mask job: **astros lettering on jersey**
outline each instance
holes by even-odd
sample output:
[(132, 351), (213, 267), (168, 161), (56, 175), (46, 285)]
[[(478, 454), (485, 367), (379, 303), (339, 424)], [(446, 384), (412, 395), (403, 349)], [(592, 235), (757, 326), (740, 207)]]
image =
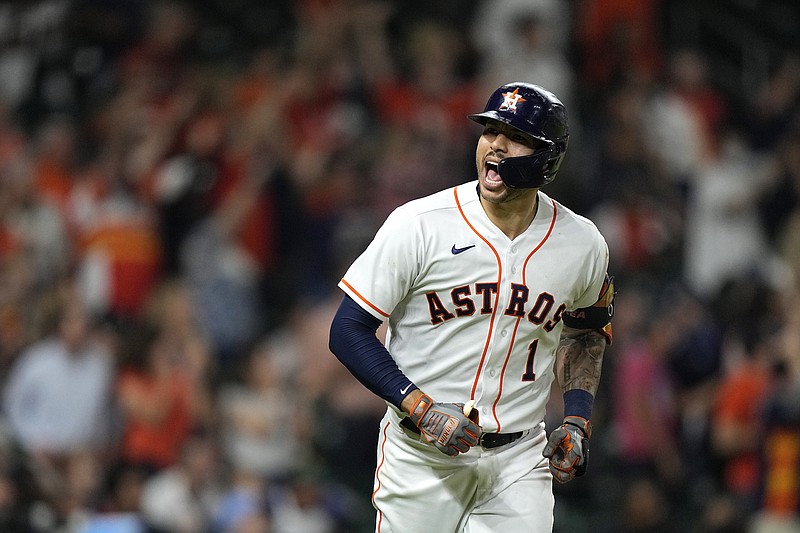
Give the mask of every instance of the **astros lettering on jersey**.
[(510, 432), (526, 430), (542, 422), (552, 380), (555, 351), (559, 342), (563, 312), (593, 305), (602, 286), (608, 264), (608, 247), (594, 224), (539, 191), (536, 216), (526, 231), (512, 241), (491, 222), (481, 206), (475, 180), (405, 204), (391, 214), (362, 255), (351, 265), (338, 286), (376, 317), (389, 322), (386, 346), (402, 371), (425, 392), (440, 401), (462, 403), (474, 398), (484, 432)]

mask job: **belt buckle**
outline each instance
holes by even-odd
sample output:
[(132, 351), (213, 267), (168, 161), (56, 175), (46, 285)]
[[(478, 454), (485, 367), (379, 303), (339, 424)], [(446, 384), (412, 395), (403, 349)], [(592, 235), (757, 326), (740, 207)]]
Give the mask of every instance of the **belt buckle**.
[(484, 450), (491, 449), (493, 448), (486, 448), (484, 441), (485, 441), (485, 437), (492, 433), (484, 433), (482, 432), (479, 438), (479, 442), (478, 443)]

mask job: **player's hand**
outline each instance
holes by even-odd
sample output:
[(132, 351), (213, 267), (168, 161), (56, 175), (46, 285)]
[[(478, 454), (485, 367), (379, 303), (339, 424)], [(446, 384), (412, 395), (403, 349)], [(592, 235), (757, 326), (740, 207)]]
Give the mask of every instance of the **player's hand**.
[(424, 440), (435, 445), (442, 452), (450, 456), (455, 456), (467, 452), (469, 448), (478, 444), (481, 428), (472, 420), (464, 414), (462, 405), (451, 403), (435, 403), (429, 396), (422, 394), (410, 408), (410, 418), (418, 427)]
[(558, 428), (553, 430), (543, 451), (543, 455), (549, 459), (549, 468), (554, 478), (561, 483), (565, 483), (585, 473), (587, 466), (591, 425), (590, 421), (577, 416), (569, 416), (564, 418), (562, 425)]

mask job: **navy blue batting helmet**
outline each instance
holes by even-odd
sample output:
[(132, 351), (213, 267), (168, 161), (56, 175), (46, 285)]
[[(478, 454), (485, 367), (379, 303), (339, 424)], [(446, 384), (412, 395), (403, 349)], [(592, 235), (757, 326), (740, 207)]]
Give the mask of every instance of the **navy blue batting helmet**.
[(490, 97), (482, 113), (468, 115), (470, 119), (483, 125), (490, 119), (499, 121), (515, 128), (542, 142), (545, 146), (536, 149), (533, 154), (521, 157), (505, 158), (500, 162), (498, 171), (503, 182), (510, 188), (538, 188), (552, 181), (555, 177), (565, 155), (569, 138), (567, 114), (565, 107), (555, 95), (540, 86), (523, 82), (513, 82), (496, 89)]

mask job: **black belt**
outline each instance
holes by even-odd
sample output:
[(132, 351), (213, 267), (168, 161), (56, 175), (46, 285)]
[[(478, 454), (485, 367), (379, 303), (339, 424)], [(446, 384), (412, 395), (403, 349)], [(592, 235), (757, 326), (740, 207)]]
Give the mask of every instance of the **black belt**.
[[(506, 445), (511, 443), (523, 436), (523, 431), (508, 433), (482, 433), (479, 440), (479, 444), (485, 449), (490, 449)], [(415, 434), (419, 435), (421, 433), (418, 427), (407, 417), (404, 417), (400, 422), (401, 426)]]

